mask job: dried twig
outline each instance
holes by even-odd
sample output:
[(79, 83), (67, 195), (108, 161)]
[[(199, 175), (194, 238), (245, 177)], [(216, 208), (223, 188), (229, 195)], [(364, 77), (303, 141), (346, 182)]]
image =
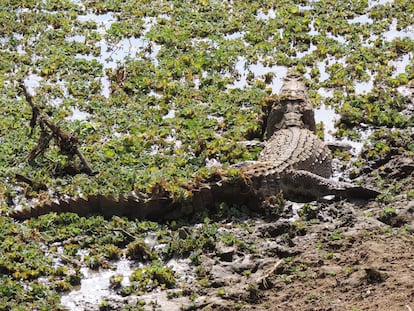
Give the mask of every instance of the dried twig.
[(272, 283), (270, 279), (272, 275), (274, 275), (279, 267), (284, 261), (283, 259), (280, 259), (278, 262), (267, 270), (262, 277), (259, 278), (258, 283), (260, 288), (263, 289), (269, 289), (272, 285)]
[(82, 164), (81, 171), (91, 176), (97, 174), (92, 169), (90, 165), (77, 146), (79, 142), (77, 137), (66, 132), (57, 125), (49, 120), (39, 109), (33, 102), (32, 97), (27, 90), (23, 82), (20, 85), (26, 100), (32, 109), (32, 115), (30, 123), (31, 131), (31, 136), (35, 127), (38, 123), (41, 129), (41, 134), (37, 145), (32, 150), (28, 156), (29, 160), (32, 160), (44, 152), (48, 147), (51, 139), (53, 138), (56, 144), (60, 149), (62, 153), (70, 157), (78, 156)]

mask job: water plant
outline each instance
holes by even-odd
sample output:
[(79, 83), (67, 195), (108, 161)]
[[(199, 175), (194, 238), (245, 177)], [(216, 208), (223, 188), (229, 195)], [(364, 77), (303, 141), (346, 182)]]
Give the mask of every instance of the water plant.
[[(175, 196), (185, 202), (188, 192), (180, 186), (197, 175), (208, 176), (209, 172), (203, 168), (212, 158), (220, 163), (230, 179), (238, 180), (240, 176), (228, 166), (239, 161), (255, 159), (260, 149), (244, 149), (237, 141), (261, 138), (266, 96), (277, 91), (277, 82), (283, 75), (284, 66), (294, 66), (304, 74), (313, 104), (333, 107), (341, 116), (336, 125), (336, 137), (361, 140), (360, 129), (373, 129), (359, 162), (372, 161), (380, 168), (382, 159), (388, 159), (399, 152), (413, 153), (413, 138), (404, 130), (414, 123), (409, 97), (399, 91), (413, 80), (414, 74), (412, 59), (413, 39), (406, 30), (412, 23), (413, 1), (400, 1), (370, 5), (369, 1), (303, 1), (299, 4), (288, 1), (278, 2), (267, 0), (253, 2), (181, 1), (40, 1), (28, 0), (23, 2), (2, 1), (0, 5), (1, 38), (0, 93), (0, 208), (3, 213), (16, 206), (67, 195), (110, 194), (116, 195), (136, 189), (145, 190), (163, 182)], [(1, 305), (8, 309), (59, 309), (57, 290), (68, 289), (78, 283), (78, 266), (87, 264), (94, 268), (111, 266), (110, 261), (120, 257), (123, 248), (133, 260), (145, 261), (176, 256), (192, 256), (194, 264), (199, 265), (202, 251), (215, 252), (217, 241), (254, 252), (252, 246), (238, 237), (221, 233), (216, 223), (206, 223), (184, 238), (180, 238), (173, 225), (169, 228), (153, 223), (95, 216), (86, 218), (71, 214), (57, 215), (51, 214), (19, 224), (0, 214), (2, 237), (0, 270), (7, 278), (0, 279)], [(71, 162), (53, 146), (45, 151), (44, 155), (27, 162), (27, 157), (38, 141), (42, 129), (36, 128), (30, 137), (31, 111), (18, 88), (22, 81), (26, 82), (37, 106), (56, 124), (79, 138), (79, 147), (99, 174), (95, 176), (70, 175), (61, 170)], [(160, 254), (154, 254), (143, 243), (147, 231), (158, 231), (159, 239), (168, 245)], [(241, 208), (222, 205), (220, 217), (238, 217)], [(53, 261), (61, 261), (74, 269), (61, 270), (53, 267)], [(22, 182), (18, 175), (24, 176), (47, 189)], [(331, 97), (318, 94), (321, 88), (333, 90)], [(390, 194), (398, 193), (398, 186), (389, 184)], [(39, 278), (50, 277), (50, 284), (39, 283)], [(123, 287), (124, 294), (136, 289)], [(297, 222), (298, 229), (304, 229), (304, 223)]]
[(174, 288), (176, 283), (175, 278), (175, 274), (174, 270), (169, 267), (164, 266), (161, 262), (157, 261), (153, 261), (150, 267), (139, 268), (134, 271), (130, 277), (131, 285), (135, 291), (141, 292), (145, 292), (150, 291), (159, 286), (162, 288)]

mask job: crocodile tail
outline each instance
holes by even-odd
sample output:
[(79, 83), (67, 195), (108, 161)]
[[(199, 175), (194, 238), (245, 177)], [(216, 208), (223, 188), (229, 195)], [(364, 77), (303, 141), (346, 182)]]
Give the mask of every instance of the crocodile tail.
[(58, 213), (72, 212), (81, 216), (85, 216), (93, 213), (97, 209), (97, 205), (98, 201), (93, 197), (86, 199), (78, 197), (80, 198), (73, 198), (61, 199), (57, 201), (52, 201), (45, 203), (36, 205), (31, 207), (27, 207), (20, 209), (15, 209), (9, 212), (8, 215), (13, 218), (17, 220), (22, 221), (31, 218), (33, 218), (53, 212)]
[(106, 219), (115, 216), (126, 217), (132, 219), (145, 219), (157, 221), (176, 219), (184, 216), (214, 208), (221, 202), (232, 204), (246, 205), (251, 208), (259, 207), (260, 197), (254, 189), (247, 179), (241, 178), (230, 181), (224, 176), (219, 180), (196, 185), (191, 189), (192, 195), (190, 199), (186, 202), (176, 202), (168, 192), (163, 192), (147, 195), (145, 194), (132, 192), (128, 195), (123, 195), (118, 197), (101, 195), (93, 195), (86, 198), (74, 198), (62, 199), (56, 202), (50, 202), (23, 209), (15, 210), (9, 212), (9, 216), (17, 220), (21, 221), (50, 213), (62, 213), (71, 212), (83, 216), (94, 214), (103, 215)]
[(19, 221), (23, 221), (27, 219), (38, 217), (53, 212), (58, 214), (70, 212), (75, 213), (81, 216), (86, 216), (96, 214), (101, 215), (107, 218), (114, 216), (143, 219), (160, 220), (170, 218), (174, 216), (174, 209), (175, 205), (172, 198), (165, 196), (149, 197), (138, 195), (133, 192), (130, 194), (117, 197), (109, 195), (93, 195), (86, 198), (80, 198), (82, 197), (62, 199), (41, 204), (26, 208), (13, 210), (8, 213), (9, 216)]

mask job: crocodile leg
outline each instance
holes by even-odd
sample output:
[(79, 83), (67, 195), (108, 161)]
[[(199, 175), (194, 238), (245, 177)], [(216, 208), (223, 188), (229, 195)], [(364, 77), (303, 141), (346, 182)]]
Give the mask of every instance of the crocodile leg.
[(339, 182), (328, 179), (304, 170), (288, 170), (290, 171), (283, 172), (280, 177), (280, 187), (283, 192), (285, 197), (293, 199), (296, 201), (301, 198), (302, 200), (317, 199), (330, 195), (334, 195), (341, 198), (358, 199), (363, 199), (365, 200), (374, 198), (380, 194), (378, 191), (364, 187), (345, 182)]

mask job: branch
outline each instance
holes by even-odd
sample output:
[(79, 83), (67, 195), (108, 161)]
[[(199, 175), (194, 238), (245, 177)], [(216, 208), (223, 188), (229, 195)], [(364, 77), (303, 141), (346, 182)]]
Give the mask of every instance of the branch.
[[(79, 141), (77, 137), (66, 132), (57, 125), (48, 119), (33, 103), (32, 97), (27, 90), (23, 81), (20, 85), (26, 100), (32, 109), (32, 115), (30, 123), (31, 129), (30, 135), (32, 134), (35, 126), (38, 122), (42, 130), (38, 144), (31, 152), (29, 158), (33, 159), (40, 154), (48, 147), (50, 139), (53, 138), (62, 153), (71, 157), (78, 156), (82, 164), (81, 171), (91, 176), (96, 175), (98, 172), (94, 172), (90, 165), (78, 147)], [(46, 131), (46, 127), (50, 129), (51, 135)]]
[(30, 135), (34, 134), (33, 133), (34, 128), (36, 125), (37, 120), (40, 114), (40, 110), (34, 104), (32, 100), (32, 97), (27, 90), (25, 85), (24, 82), (20, 82), (20, 87), (22, 90), (26, 100), (31, 107), (32, 109), (32, 115), (30, 123), (31, 130)]

